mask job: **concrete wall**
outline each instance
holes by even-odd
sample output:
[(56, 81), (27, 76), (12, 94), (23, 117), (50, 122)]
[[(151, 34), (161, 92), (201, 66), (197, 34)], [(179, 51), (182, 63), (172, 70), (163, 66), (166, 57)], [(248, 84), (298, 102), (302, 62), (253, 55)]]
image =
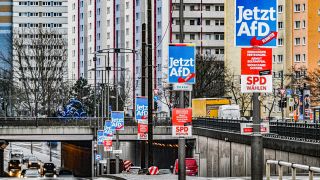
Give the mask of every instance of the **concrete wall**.
[[(223, 140), (219, 140), (211, 138), (200, 136), (196, 136), (196, 148), (195, 153), (200, 153), (199, 172), (200, 176), (211, 177), (228, 177), (251, 176), (251, 146), (249, 145), (232, 142)], [(268, 159), (279, 160), (312, 166), (320, 167), (320, 158), (288, 152), (264, 148), (264, 162)], [(279, 172), (275, 165), (271, 165), (271, 174), (275, 174)], [(283, 168), (285, 176), (291, 173), (289, 168)], [(301, 170), (297, 170), (297, 173), (308, 173)]]

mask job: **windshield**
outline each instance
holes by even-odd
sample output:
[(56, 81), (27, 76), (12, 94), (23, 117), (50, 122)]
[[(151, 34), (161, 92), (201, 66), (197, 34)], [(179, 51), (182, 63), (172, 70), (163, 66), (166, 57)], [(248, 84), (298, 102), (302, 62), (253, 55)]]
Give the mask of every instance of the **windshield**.
[(38, 175), (38, 173), (39, 175), (38, 170), (27, 170), (25, 174), (28, 175)]

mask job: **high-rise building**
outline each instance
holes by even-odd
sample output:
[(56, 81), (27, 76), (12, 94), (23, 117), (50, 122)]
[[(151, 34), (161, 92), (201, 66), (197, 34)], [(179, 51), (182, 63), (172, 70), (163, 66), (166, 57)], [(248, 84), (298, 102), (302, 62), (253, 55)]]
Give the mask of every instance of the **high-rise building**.
[[(120, 87), (125, 94), (125, 105), (124, 109), (129, 112), (135, 109), (135, 96), (141, 96), (142, 76), (142, 71), (146, 68), (141, 66), (142, 32), (142, 24), (147, 22), (147, 6), (146, 1), (138, 0), (123, 0), (105, 1), (99, 0), (95, 1), (77, 0), (69, 0), (69, 60), (68, 66), (69, 78), (75, 81), (81, 77), (87, 79), (90, 84), (94, 85), (94, 70), (96, 70), (96, 84), (107, 83), (106, 66), (111, 67), (109, 82), (112, 87)], [(153, 0), (151, 4), (154, 12), (152, 28), (153, 40), (153, 60), (154, 68), (153, 75), (154, 81), (153, 88), (161, 90), (163, 79), (163, 63), (169, 39), (169, 19), (168, 12), (169, 8), (166, 1)], [(162, 111), (166, 108), (160, 104), (159, 111)], [(114, 53), (117, 48), (121, 49), (121, 53)], [(93, 61), (96, 54), (96, 62)]]

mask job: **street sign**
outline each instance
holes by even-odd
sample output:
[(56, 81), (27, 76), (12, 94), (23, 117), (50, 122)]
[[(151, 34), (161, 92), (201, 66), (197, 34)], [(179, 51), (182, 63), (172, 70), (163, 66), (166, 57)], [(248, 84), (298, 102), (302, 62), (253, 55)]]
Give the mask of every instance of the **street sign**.
[(280, 89), (280, 90), (281, 95), (285, 95), (283, 94), (287, 91), (284, 89)]
[(180, 83), (182, 84), (173, 84), (173, 90), (176, 91), (192, 91), (192, 85), (188, 84)]
[[(243, 135), (249, 135), (253, 134), (253, 123), (240, 123), (241, 133)], [(268, 122), (264, 122), (260, 124), (260, 133), (263, 134), (268, 134), (270, 131), (269, 123)]]
[(100, 160), (99, 163), (102, 164), (106, 164), (108, 162), (105, 160)]
[(193, 44), (179, 43), (175, 44), (169, 44), (169, 54), (168, 71), (169, 69), (168, 76), (168, 82), (172, 84), (177, 83), (195, 84), (196, 69), (195, 64), (195, 45)]
[(112, 153), (115, 154), (122, 154), (122, 150), (113, 150)]
[(272, 77), (271, 72), (269, 74), (269, 75), (260, 76), (260, 72), (262, 71), (271, 71), (272, 66), (272, 49), (268, 48), (242, 48), (241, 51), (241, 92), (244, 93), (251, 93), (255, 92), (262, 93), (271, 93), (272, 91)]
[(278, 29), (277, 24), (278, 24), (277, 19), (277, 13), (278, 15), (277, 9), (278, 5), (277, 4), (277, 0), (236, 0), (235, 3), (235, 46), (239, 47), (260, 46), (277, 47), (277, 33)]
[(112, 111), (111, 114), (111, 118), (112, 126), (115, 127), (115, 130), (124, 130), (124, 111)]

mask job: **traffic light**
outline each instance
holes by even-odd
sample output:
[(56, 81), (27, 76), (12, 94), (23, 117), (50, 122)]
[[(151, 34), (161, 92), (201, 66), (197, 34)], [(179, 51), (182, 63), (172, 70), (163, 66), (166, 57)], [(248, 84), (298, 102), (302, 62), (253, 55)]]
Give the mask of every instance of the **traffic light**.
[(282, 108), (282, 101), (280, 99), (278, 102), (278, 107), (281, 108)]
[(283, 98), (282, 103), (282, 107), (285, 108), (287, 107), (287, 99), (285, 98)]
[(157, 110), (158, 108), (158, 104), (155, 100), (154, 102), (154, 110)]

